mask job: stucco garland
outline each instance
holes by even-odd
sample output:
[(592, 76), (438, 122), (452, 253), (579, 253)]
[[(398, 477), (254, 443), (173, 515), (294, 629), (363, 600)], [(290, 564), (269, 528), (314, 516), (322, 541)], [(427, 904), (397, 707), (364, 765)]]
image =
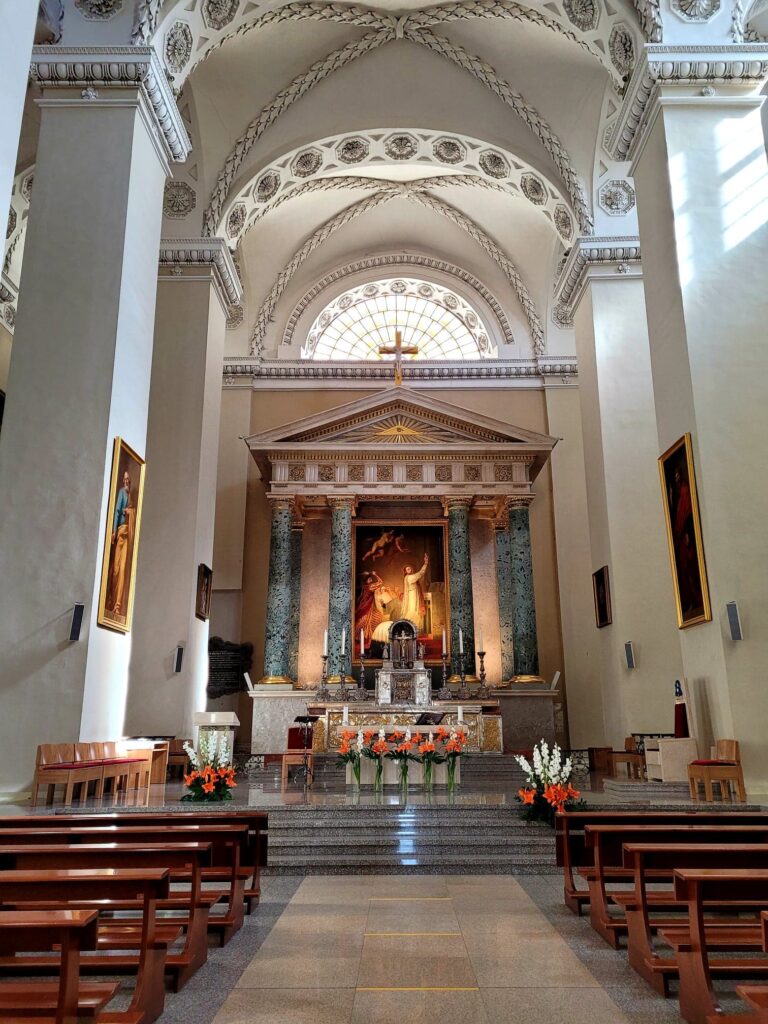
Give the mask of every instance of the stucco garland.
[[(501, 268), (514, 288), (528, 321), (535, 352), (540, 355), (544, 348), (544, 332), (536, 307), (514, 264), (495, 242), (475, 222), (449, 204), (425, 191), (424, 183), (418, 183), (418, 187), (396, 182), (379, 182), (380, 191), (341, 211), (318, 228), (296, 252), (279, 276), (258, 311), (249, 339), (251, 355), (260, 355), (263, 348), (263, 340), (276, 305), (294, 274), (305, 260), (328, 238), (343, 226), (365, 213), (397, 197), (403, 197), (422, 204), (446, 217), (469, 234)], [(334, 179), (320, 179), (335, 188)]]

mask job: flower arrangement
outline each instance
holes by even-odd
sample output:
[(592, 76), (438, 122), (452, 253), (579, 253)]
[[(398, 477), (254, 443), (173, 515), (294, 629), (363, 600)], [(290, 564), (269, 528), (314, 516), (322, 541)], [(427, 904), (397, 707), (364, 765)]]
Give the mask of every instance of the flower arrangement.
[(342, 737), (338, 752), (339, 756), (339, 764), (344, 765), (349, 765), (353, 773), (356, 785), (360, 786), (361, 764), (362, 733), (357, 733), (353, 730), (343, 730)]
[(424, 773), (423, 777), (425, 790), (431, 790), (433, 783), (433, 769), (435, 764), (441, 764), (446, 762), (446, 757), (438, 752), (435, 742), (433, 733), (429, 732), (427, 740), (421, 742), (418, 746), (418, 750)]
[(187, 743), (183, 744), (192, 767), (189, 773), (183, 777), (188, 792), (182, 797), (182, 802), (218, 802), (232, 800), (231, 789), (236, 788), (235, 772), (225, 735), (215, 732), (203, 732), (200, 736), (197, 750)]
[(453, 728), (444, 742), (444, 748), (447, 765), (447, 770), (448, 790), (452, 792), (455, 788), (455, 780), (456, 766), (463, 753), (464, 735)]
[(556, 743), (551, 749), (543, 739), (533, 748), (532, 765), (525, 756), (517, 755), (516, 760), (527, 776), (527, 786), (518, 790), (518, 798), (523, 806), (522, 816), (527, 820), (542, 820), (553, 826), (556, 811), (571, 810), (586, 804), (580, 800), (580, 792), (573, 788), (569, 780), (572, 772), (572, 764), (569, 756), (563, 761), (562, 752)]
[(399, 783), (402, 788), (408, 789), (409, 761), (419, 761), (418, 757), (412, 752), (415, 746), (409, 727), (404, 733), (395, 729), (389, 737), (389, 742), (392, 746), (384, 756), (396, 763), (399, 769)]
[(360, 754), (375, 762), (374, 790), (380, 790), (383, 786), (383, 759), (389, 750), (384, 729), (380, 729), (376, 739), (372, 738), (377, 734), (373, 730), (367, 731), (363, 734), (363, 741)]

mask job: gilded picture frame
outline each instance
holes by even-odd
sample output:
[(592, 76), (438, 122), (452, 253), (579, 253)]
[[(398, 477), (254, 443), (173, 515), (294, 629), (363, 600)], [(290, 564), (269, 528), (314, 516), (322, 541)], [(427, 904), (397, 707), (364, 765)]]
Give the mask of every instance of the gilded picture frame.
[(210, 567), (201, 562), (198, 567), (196, 593), (196, 597), (195, 614), (198, 619), (205, 621), (209, 619), (210, 615), (212, 591), (212, 581), (213, 573)]
[(130, 633), (135, 593), (135, 580), (142, 512), (145, 466), (145, 461), (119, 436), (114, 441), (104, 545), (97, 623), (101, 627), (123, 633)]
[(712, 619), (694, 467), (691, 437), (687, 432), (658, 458), (670, 562), (673, 579), (678, 628), (683, 629)]
[(612, 623), (612, 615), (609, 572), (607, 565), (602, 567), (592, 574), (594, 603), (595, 609), (595, 620), (597, 628), (604, 628)]
[[(441, 665), (442, 632), (445, 627), (447, 648), (450, 656), (450, 599), (447, 524), (445, 520), (403, 520), (361, 519), (353, 525), (352, 578), (353, 635), (352, 641), (353, 665), (360, 665), (359, 636), (361, 625), (366, 635), (366, 664), (380, 664), (383, 646), (381, 639), (387, 621), (394, 621), (401, 617), (405, 569), (412, 562), (413, 575), (420, 575), (424, 553), (430, 555), (426, 573), (410, 586), (420, 588), (424, 614), (414, 619), (425, 647), (425, 665)], [(372, 589), (368, 596), (366, 579), (372, 574), (378, 577), (394, 599), (386, 604), (387, 611), (382, 611), (381, 591), (374, 580), (372, 587), (379, 592), (379, 600), (374, 605)], [(381, 626), (379, 640), (372, 639), (376, 624)], [(375, 544), (377, 551), (366, 557)]]

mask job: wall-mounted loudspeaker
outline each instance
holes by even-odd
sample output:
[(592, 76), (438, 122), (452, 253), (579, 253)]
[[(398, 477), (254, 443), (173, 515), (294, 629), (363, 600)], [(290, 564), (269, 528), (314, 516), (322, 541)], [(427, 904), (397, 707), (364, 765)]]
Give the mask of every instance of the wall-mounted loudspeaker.
[(734, 641), (739, 641), (743, 640), (743, 633), (737, 601), (726, 602), (726, 610), (731, 639)]
[(69, 642), (74, 642), (79, 641), (84, 612), (84, 603), (76, 603), (73, 609), (69, 635)]
[(175, 652), (174, 659), (174, 667), (173, 669), (174, 673), (179, 673), (182, 671), (182, 667), (184, 648), (182, 645), (178, 645)]
[(624, 645), (624, 649), (627, 669), (636, 669), (636, 661), (633, 643), (627, 641)]

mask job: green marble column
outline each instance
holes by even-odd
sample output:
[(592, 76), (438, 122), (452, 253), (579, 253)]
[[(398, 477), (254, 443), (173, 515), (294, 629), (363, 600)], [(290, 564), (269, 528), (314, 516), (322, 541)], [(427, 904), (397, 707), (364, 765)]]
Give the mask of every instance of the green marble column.
[(291, 539), (291, 567), (290, 624), (288, 662), (288, 673), (292, 680), (298, 680), (298, 661), (300, 613), (301, 579), (303, 534), (304, 521), (294, 519), (292, 526)]
[[(328, 621), (329, 647), (328, 674), (330, 679), (349, 674), (352, 633), (352, 515), (356, 501), (350, 497), (328, 497), (332, 518), (331, 537), (330, 584)], [(341, 642), (342, 630), (346, 630), (346, 653), (343, 660), (341, 654)]]
[(268, 587), (264, 655), (264, 676), (259, 682), (269, 684), (288, 683), (292, 682), (289, 672), (289, 652), (291, 593), (291, 543), (294, 503), (293, 498), (268, 495), (271, 506), (271, 527)]
[(474, 621), (470, 548), (469, 537), (469, 512), (473, 498), (457, 497), (444, 499), (448, 513), (448, 538), (451, 627), (451, 665), (453, 674), (458, 675), (460, 671), (459, 646), (459, 628), (463, 632), (464, 665), (467, 676), (475, 675)]
[(501, 669), (501, 680), (509, 680), (514, 674), (514, 660), (513, 591), (510, 548), (511, 549), (509, 529), (507, 519), (497, 521), (495, 526), (496, 562), (499, 612)]
[(529, 507), (532, 497), (514, 497), (507, 500), (509, 517), (510, 557), (512, 593), (512, 627), (515, 675), (538, 675), (539, 667), (529, 515)]

